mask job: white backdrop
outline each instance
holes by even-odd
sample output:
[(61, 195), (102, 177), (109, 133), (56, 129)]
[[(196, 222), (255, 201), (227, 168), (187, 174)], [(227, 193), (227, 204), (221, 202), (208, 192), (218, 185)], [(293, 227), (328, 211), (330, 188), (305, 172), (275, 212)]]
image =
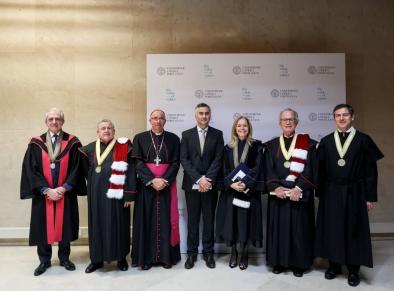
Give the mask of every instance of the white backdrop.
[[(254, 138), (266, 141), (281, 133), (278, 123), (279, 112), (289, 106), (299, 113), (300, 122), (296, 131), (309, 133), (313, 139), (319, 140), (334, 129), (334, 124), (331, 112), (334, 106), (346, 101), (345, 55), (341, 53), (333, 54), (147, 54), (147, 119), (152, 109), (159, 108), (166, 112), (167, 119), (166, 130), (171, 131), (181, 136), (181, 132), (195, 125), (194, 110), (195, 105), (201, 102), (209, 104), (212, 109), (211, 125), (223, 131), (225, 142), (229, 141), (231, 127), (234, 117), (240, 114), (249, 117), (253, 125)], [(178, 175), (178, 189), (180, 216), (181, 250), (186, 251), (186, 227), (184, 194), (180, 187), (182, 175)], [(146, 128), (150, 128), (148, 121)]]

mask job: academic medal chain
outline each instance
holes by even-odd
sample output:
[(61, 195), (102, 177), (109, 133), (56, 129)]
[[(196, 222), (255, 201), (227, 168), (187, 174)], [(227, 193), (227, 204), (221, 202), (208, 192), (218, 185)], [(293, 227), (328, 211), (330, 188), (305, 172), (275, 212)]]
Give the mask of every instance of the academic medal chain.
[(52, 143), (52, 139), (50, 134), (48, 130), (46, 138), (48, 153), (51, 161), (50, 166), (51, 169), (55, 169), (55, 162), (56, 158), (60, 152), (61, 146), (61, 142), (63, 138), (63, 132), (60, 132), (56, 141), (55, 149), (53, 151)]
[(355, 135), (356, 131), (353, 127), (351, 127), (349, 136), (347, 138), (343, 146), (343, 148), (339, 137), (338, 130), (335, 130), (334, 134), (334, 138), (337, 151), (340, 157), (337, 162), (338, 166), (342, 167), (346, 165), (346, 161), (345, 161), (344, 157)]
[(286, 168), (290, 168), (290, 161), (289, 161), (291, 157), (296, 144), (297, 134), (294, 135), (292, 142), (288, 151), (286, 149), (283, 134), (280, 137), (280, 147), (283, 155), (285, 159), (284, 166)]
[(96, 144), (96, 150), (97, 166), (95, 169), (96, 173), (100, 173), (101, 171), (101, 166), (104, 161), (107, 157), (113, 148), (116, 142), (116, 141), (115, 137), (111, 142), (106, 148), (103, 153), (104, 154), (100, 154), (101, 150), (100, 145), (101, 144), (100, 139), (97, 139)]

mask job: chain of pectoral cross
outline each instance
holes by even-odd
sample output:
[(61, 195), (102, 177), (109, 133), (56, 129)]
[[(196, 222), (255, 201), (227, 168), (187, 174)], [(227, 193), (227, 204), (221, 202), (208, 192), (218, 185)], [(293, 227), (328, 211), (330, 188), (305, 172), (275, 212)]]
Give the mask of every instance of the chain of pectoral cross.
[(164, 134), (165, 134), (163, 131), (163, 136), (158, 150), (156, 144), (156, 143), (154, 139), (153, 140), (152, 132), (150, 132), (152, 142), (155, 150), (156, 158), (155, 157), (154, 161), (157, 167), (161, 161), (160, 157), (159, 157), (161, 149), (162, 149), (164, 138)]

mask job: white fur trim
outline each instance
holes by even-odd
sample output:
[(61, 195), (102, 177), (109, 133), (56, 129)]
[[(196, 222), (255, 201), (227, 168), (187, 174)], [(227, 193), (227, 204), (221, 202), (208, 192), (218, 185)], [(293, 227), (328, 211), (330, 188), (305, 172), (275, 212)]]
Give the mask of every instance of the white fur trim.
[(234, 198), (232, 204), (239, 207), (244, 208), (248, 208), (250, 207), (250, 203), (249, 201), (241, 200), (237, 198)]
[(130, 140), (126, 137), (121, 137), (117, 139), (118, 143), (123, 144), (127, 143), (128, 140)]
[(292, 157), (300, 158), (301, 159), (306, 160), (307, 158), (307, 152), (308, 154), (307, 150), (301, 149), (297, 149), (297, 148), (293, 150)]
[(126, 176), (124, 175), (118, 175), (112, 174), (109, 180), (112, 184), (119, 185), (124, 185), (125, 183)]
[(293, 161), (291, 161), (290, 167), (290, 171), (296, 172), (298, 173), (302, 173), (304, 169), (304, 164), (302, 163), (297, 162)]
[(294, 175), (288, 175), (285, 180), (288, 181), (295, 182), (295, 181), (297, 177)]
[(111, 169), (124, 172), (126, 171), (128, 167), (128, 163), (123, 161), (114, 161), (111, 166)]
[(113, 199), (113, 198), (116, 199), (122, 199), (123, 197), (123, 189), (108, 189), (108, 190), (106, 194), (108, 198)]

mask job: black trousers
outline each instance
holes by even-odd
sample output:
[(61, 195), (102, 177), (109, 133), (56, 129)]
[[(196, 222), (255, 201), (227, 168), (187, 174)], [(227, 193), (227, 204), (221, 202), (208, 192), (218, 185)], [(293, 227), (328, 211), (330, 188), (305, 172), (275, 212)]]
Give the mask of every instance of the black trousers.
[(214, 252), (214, 229), (215, 213), (218, 197), (218, 193), (215, 189), (207, 192), (200, 192), (197, 190), (193, 190), (185, 192), (188, 216), (188, 220), (187, 224), (188, 228), (187, 245), (188, 250), (187, 251), (188, 254), (198, 254), (199, 238), (199, 227), (201, 215), (202, 213), (203, 225), (202, 236), (203, 254), (210, 254)]
[[(40, 263), (46, 263), (50, 261), (52, 256), (52, 246), (48, 244), (45, 244), (41, 245), (37, 245), (37, 252), (39, 257)], [(58, 257), (60, 261), (61, 262), (62, 262), (69, 259), (70, 253), (70, 242), (64, 242), (62, 241), (58, 243)]]

